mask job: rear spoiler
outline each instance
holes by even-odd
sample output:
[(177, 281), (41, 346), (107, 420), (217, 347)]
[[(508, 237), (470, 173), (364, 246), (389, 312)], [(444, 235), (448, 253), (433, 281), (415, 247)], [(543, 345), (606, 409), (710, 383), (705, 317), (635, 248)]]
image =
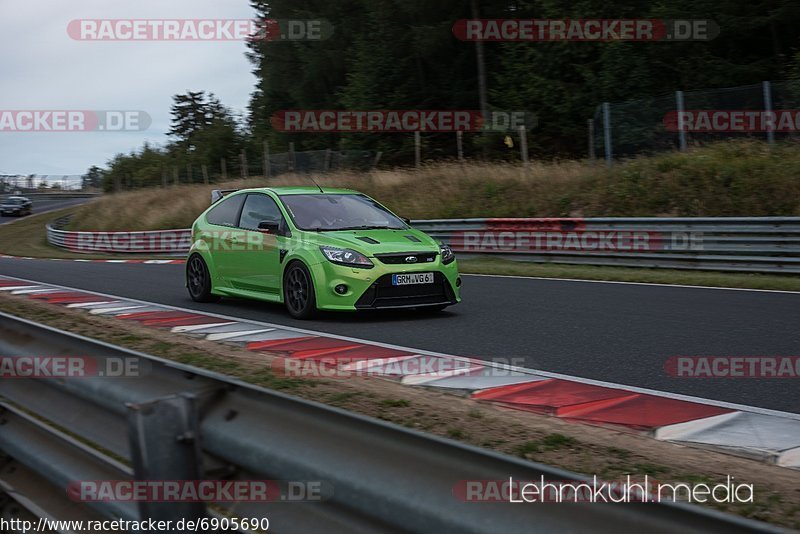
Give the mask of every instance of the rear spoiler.
[(238, 189), (216, 189), (211, 191), (211, 204), (215, 203), (224, 197), (231, 193), (238, 191)]

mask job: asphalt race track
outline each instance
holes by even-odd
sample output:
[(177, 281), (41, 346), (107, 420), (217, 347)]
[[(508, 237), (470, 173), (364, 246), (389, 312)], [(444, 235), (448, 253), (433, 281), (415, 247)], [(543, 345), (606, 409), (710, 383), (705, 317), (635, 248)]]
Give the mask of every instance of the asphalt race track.
[[(33, 205), (33, 213), (34, 215), (38, 213), (74, 206), (87, 202), (90, 199), (84, 198), (69, 198), (71, 199), (53, 200), (40, 200), (32, 199)], [(4, 217), (0, 217), (0, 224), (3, 224), (14, 221), (19, 220), (19, 217), (13, 216), (8, 216)]]
[(800, 294), (641, 285), (475, 276), (466, 276), (463, 292), (464, 302), (437, 315), (406, 311), (362, 314), (327, 314), (315, 321), (293, 321), (281, 306), (227, 298), (216, 304), (197, 304), (191, 301), (183, 285), (183, 266), (10, 259), (0, 259), (0, 274), (199, 310), (427, 350), (483, 358), (522, 358), (529, 368), (784, 411), (800, 413), (799, 378), (745, 379), (741, 378), (693, 379), (669, 377), (662, 367), (669, 356), (800, 356)]

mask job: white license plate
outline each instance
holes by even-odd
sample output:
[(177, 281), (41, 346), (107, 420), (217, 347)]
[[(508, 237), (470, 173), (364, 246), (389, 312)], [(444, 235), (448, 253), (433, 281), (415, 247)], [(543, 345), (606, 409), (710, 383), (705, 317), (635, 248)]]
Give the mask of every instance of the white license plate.
[(430, 284), (434, 282), (434, 273), (429, 272), (425, 273), (393, 274), (392, 276), (392, 285)]

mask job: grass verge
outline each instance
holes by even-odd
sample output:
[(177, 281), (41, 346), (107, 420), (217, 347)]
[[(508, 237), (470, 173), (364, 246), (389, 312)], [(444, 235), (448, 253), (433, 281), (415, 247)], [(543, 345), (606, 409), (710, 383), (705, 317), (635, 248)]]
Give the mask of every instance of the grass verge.
[(389, 381), (367, 378), (344, 380), (310, 380), (276, 376), (271, 370), (272, 355), (246, 351), (239, 347), (196, 339), (117, 320), (5, 294), (0, 297), (1, 311), (93, 338), (145, 352), (164, 358), (227, 374), (249, 382), (434, 434), (607, 480), (622, 480), (627, 474), (636, 479), (648, 474), (663, 483), (676, 482), (716, 484), (731, 476), (739, 483), (754, 484), (755, 491), (753, 503), (713, 505), (718, 509), (792, 528), (800, 528), (800, 472), (725, 454), (656, 441), (637, 433), (587, 425), (576, 425), (555, 418), (501, 408), (433, 390), (405, 386)]
[[(800, 182), (797, 178), (797, 169), (800, 165), (800, 149), (795, 141), (770, 146), (760, 141), (721, 142), (688, 151), (645, 156), (616, 164), (612, 167), (583, 161), (532, 162), (528, 165), (476, 162), (431, 164), (418, 169), (397, 169), (362, 172), (337, 170), (314, 178), (323, 185), (356, 189), (376, 198), (398, 214), (412, 219), (482, 217), (705, 216), (779, 216), (800, 215)], [(79, 230), (139, 230), (188, 228), (199, 213), (209, 205), (211, 188), (235, 188), (289, 185), (312, 185), (307, 176), (287, 174), (265, 181), (261, 177), (208, 186), (199, 184), (143, 189), (105, 196), (90, 205), (79, 208), (69, 228)]]
[(147, 256), (135, 255), (83, 254), (75, 253), (50, 245), (47, 241), (46, 224), (58, 218), (75, 212), (76, 207), (70, 207), (45, 213), (32, 215), (0, 225), (0, 254), (39, 258), (88, 259), (142, 259), (171, 258), (164, 256)]
[(781, 290), (788, 291), (800, 291), (800, 277), (793, 275), (777, 275), (750, 273), (730, 273), (714, 271), (694, 271), (674, 269), (662, 269), (592, 266), (556, 264), (542, 264), (527, 262), (521, 262), (496, 258), (458, 260), (459, 270), (464, 273), (568, 279), (631, 282), (720, 287)]

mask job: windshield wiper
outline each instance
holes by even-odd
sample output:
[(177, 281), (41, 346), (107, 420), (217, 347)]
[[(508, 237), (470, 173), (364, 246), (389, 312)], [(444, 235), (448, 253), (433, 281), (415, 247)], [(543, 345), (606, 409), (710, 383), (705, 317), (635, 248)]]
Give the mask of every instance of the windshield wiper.
[(381, 229), (396, 229), (398, 228), (393, 228), (389, 226), (383, 225), (362, 225), (360, 226), (348, 227), (338, 228), (335, 230), (360, 230)]

